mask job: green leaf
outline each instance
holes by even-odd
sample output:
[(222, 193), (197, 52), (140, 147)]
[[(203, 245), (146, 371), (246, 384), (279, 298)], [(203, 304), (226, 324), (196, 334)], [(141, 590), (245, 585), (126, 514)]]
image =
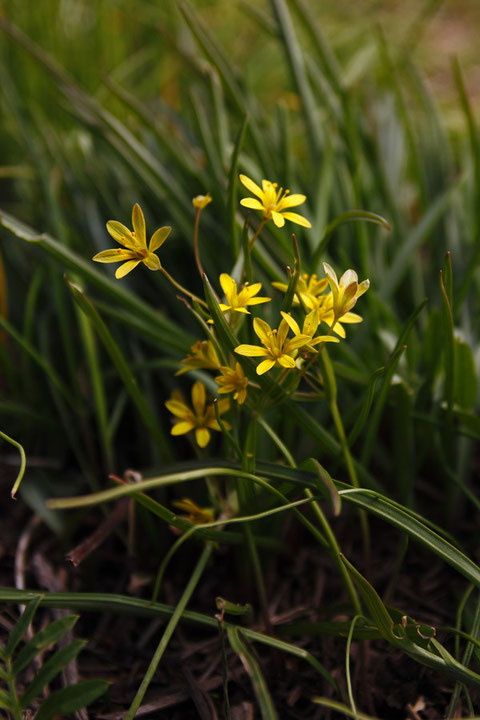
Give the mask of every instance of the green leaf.
[(90, 679), (81, 681), (77, 684), (54, 692), (45, 700), (35, 716), (35, 720), (53, 720), (58, 715), (64, 715), (73, 713), (87, 706), (93, 702), (106, 692), (110, 684), (108, 681)]
[(42, 595), (38, 595), (31, 599), (30, 601), (11, 632), (5, 648), (5, 653), (7, 658), (11, 658), (12, 655), (17, 646), (27, 631), (34, 614), (41, 600)]
[(464, 411), (472, 411), (476, 403), (478, 385), (474, 358), (472, 350), (468, 343), (459, 338), (455, 338), (454, 345), (454, 388), (453, 399), (455, 404)]
[(231, 647), (238, 655), (245, 669), (251, 680), (252, 684), (260, 709), (263, 720), (277, 720), (277, 715), (272, 698), (269, 692), (258, 662), (255, 656), (242, 632), (239, 628), (232, 626), (227, 626), (227, 634)]
[(44, 687), (66, 667), (78, 654), (85, 645), (86, 641), (77, 639), (60, 648), (54, 655), (47, 660), (37, 672), (33, 680), (27, 687), (20, 699), (22, 708), (25, 708), (33, 702), (40, 694)]
[(10, 697), (4, 690), (0, 689), (0, 708), (1, 708), (10, 712), (14, 712), (17, 708), (15, 703)]
[(396, 644), (397, 639), (393, 632), (393, 620), (378, 594), (373, 587), (356, 569), (342, 554), (341, 556), (342, 560), (346, 566), (354, 581), (368, 609), (370, 616), (383, 637), (391, 643)]
[(57, 642), (74, 626), (78, 619), (77, 615), (68, 615), (47, 625), (44, 629), (35, 634), (26, 644), (18, 654), (13, 665), (13, 672), (15, 676), (28, 666), (33, 659), (37, 656), (39, 652), (47, 648), (51, 645)]
[(248, 123), (248, 115), (245, 115), (240, 129), (237, 136), (230, 163), (230, 167), (228, 179), (227, 200), (227, 204), (230, 232), (230, 240), (232, 244), (233, 264), (237, 260), (239, 244), (238, 243), (238, 233), (236, 217), (237, 211), (237, 182), (239, 154), (243, 144)]

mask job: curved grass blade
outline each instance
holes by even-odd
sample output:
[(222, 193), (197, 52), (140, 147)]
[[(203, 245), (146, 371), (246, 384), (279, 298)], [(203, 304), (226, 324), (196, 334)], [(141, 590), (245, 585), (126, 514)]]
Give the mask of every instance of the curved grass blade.
[(277, 720), (277, 715), (273, 701), (262, 673), (257, 659), (245, 639), (241, 630), (237, 627), (229, 626), (227, 630), (228, 639), (232, 648), (238, 655), (245, 669), (251, 680), (253, 688), (259, 704), (261, 713), (263, 720)]
[(17, 448), (20, 454), (20, 468), (18, 472), (17, 477), (11, 490), (11, 498), (14, 499), (19, 487), (25, 472), (26, 466), (26, 456), (25, 451), (22, 445), (12, 438), (0, 430), (0, 438), (1, 438), (12, 445)]
[(312, 267), (316, 269), (327, 250), (329, 238), (336, 228), (344, 224), (352, 222), (364, 221), (379, 225), (390, 232), (391, 227), (385, 218), (375, 213), (363, 210), (350, 210), (338, 216), (328, 224), (324, 231), (319, 244), (314, 253), (312, 260)]
[[(111, 612), (149, 618), (170, 618), (176, 608), (172, 606), (133, 597), (107, 593), (45, 593), (39, 598), (38, 593), (26, 590), (19, 590), (0, 587), (0, 603), (17, 604), (39, 599), (40, 605), (46, 607), (93, 612)], [(334, 690), (338, 690), (336, 682), (327, 670), (305, 649), (284, 641), (247, 628), (242, 628), (242, 632), (247, 639), (253, 642), (258, 642), (282, 652), (286, 652), (306, 661), (327, 680)], [(205, 615), (194, 611), (184, 610), (181, 617), (182, 621), (212, 629), (217, 632), (218, 622), (214, 617)], [(231, 624), (224, 622), (226, 629)]]

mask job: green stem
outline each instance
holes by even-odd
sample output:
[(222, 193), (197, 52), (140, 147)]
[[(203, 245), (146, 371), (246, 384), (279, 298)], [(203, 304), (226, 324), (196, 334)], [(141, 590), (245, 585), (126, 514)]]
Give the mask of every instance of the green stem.
[(195, 568), (185, 589), (179, 602), (176, 607), (164, 632), (146, 673), (131, 705), (125, 716), (125, 720), (133, 720), (144, 697), (150, 683), (157, 669), (159, 663), (167, 647), (173, 633), (186, 607), (207, 564), (213, 549), (213, 543), (208, 543), (204, 548)]
[(267, 219), (263, 217), (249, 244), (249, 251), (251, 251), (256, 240), (267, 221)]
[[(330, 400), (330, 409), (339, 438), (347, 469), (351, 484), (356, 488), (360, 487), (357, 473), (349, 447), (342, 419), (339, 410), (335, 396)], [(367, 571), (370, 567), (371, 550), (370, 533), (368, 519), (365, 511), (360, 510), (359, 513), (364, 549), (364, 558)]]
[(201, 278), (203, 277), (204, 273), (200, 257), (199, 248), (198, 234), (199, 226), (199, 221), (201, 210), (201, 208), (196, 208), (196, 212), (194, 230), (194, 251), (195, 261)]
[(206, 302), (194, 294), (189, 291), (185, 288), (179, 283), (161, 266), (160, 270), (169, 282), (179, 291), (183, 294), (188, 296), (193, 300), (199, 303), (208, 308), (208, 306)]
[[(320, 506), (316, 500), (311, 503), (312, 508), (318, 519), (321, 525), (329, 546), (330, 553), (343, 579), (346, 588), (357, 615), (361, 615), (362, 611), (360, 603), (352, 580), (341, 558), (341, 551), (331, 527)], [(303, 491), (307, 498), (313, 498), (313, 494), (308, 488)]]
[(12, 709), (13, 720), (22, 720), (22, 713), (19, 700), (17, 693), (11, 658), (8, 658), (6, 663), (7, 675), (7, 683), (11, 700), (12, 700), (15, 706), (13, 710)]

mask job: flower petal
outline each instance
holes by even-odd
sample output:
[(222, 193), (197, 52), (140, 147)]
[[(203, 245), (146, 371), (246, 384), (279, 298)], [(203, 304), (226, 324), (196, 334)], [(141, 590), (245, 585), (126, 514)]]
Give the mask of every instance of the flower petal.
[(295, 366), (295, 362), (294, 358), (286, 354), (285, 354), (281, 356), (280, 356), (277, 361), (280, 366), (287, 368), (294, 368)]
[(126, 250), (119, 248), (115, 248), (102, 251), (97, 254), (91, 259), (98, 262), (106, 263), (117, 262), (134, 258), (136, 257), (136, 253), (130, 250)]
[(280, 228), (284, 226), (285, 224), (285, 220), (283, 215), (277, 212), (273, 211), (272, 211), (271, 215), (274, 222), (276, 226)]
[(311, 223), (307, 219), (300, 215), (296, 213), (290, 212), (283, 212), (283, 216), (287, 219), (299, 225), (308, 228), (312, 228)]
[(220, 284), (229, 304), (234, 305), (233, 299), (237, 296), (237, 285), (235, 280), (230, 276), (226, 273), (222, 273), (219, 278)]
[(283, 212), (283, 209), (296, 206), (303, 204), (306, 200), (306, 196), (302, 194), (290, 194), (284, 196), (277, 205), (277, 209)]
[(203, 414), (205, 406), (206, 400), (206, 394), (205, 387), (202, 382), (196, 381), (192, 388), (192, 404), (196, 415), (199, 416)]
[(271, 298), (263, 297), (254, 298), (256, 297), (247, 300), (246, 304), (249, 305), (255, 305), (271, 301)]
[(156, 254), (150, 252), (144, 259), (143, 257), (143, 262), (150, 270), (155, 271), (160, 270), (161, 266), (160, 260)]
[(252, 193), (261, 199), (263, 198), (263, 193), (259, 186), (252, 180), (246, 175), (240, 174), (239, 176), (240, 180), (245, 187)]
[(149, 252), (155, 252), (165, 241), (169, 235), (171, 231), (171, 227), (167, 226), (158, 229), (154, 232), (150, 240), (149, 247)]
[(331, 287), (333, 286), (338, 290), (339, 286), (336, 274), (334, 270), (328, 263), (324, 262), (323, 261), (323, 266)]
[(144, 215), (139, 204), (137, 202), (132, 209), (132, 223), (135, 234), (135, 238), (142, 247), (146, 247), (146, 228)]
[(241, 205), (250, 209), (263, 211), (264, 207), (260, 201), (253, 198), (245, 198), (239, 201)]
[(275, 364), (275, 360), (268, 358), (263, 361), (257, 366), (256, 371), (258, 375), (261, 375), (270, 370)]
[(138, 247), (138, 243), (130, 230), (120, 222), (112, 220), (107, 222), (106, 226), (109, 233), (114, 240), (128, 248), (133, 250)]
[(195, 427), (193, 423), (189, 421), (182, 421), (177, 423), (172, 427), (171, 432), (172, 435), (180, 435), (185, 434), (192, 430)]
[(249, 357), (257, 357), (269, 355), (266, 349), (262, 347), (258, 346), (245, 344), (241, 344), (235, 348), (235, 352), (241, 355)]
[(272, 335), (272, 330), (268, 324), (263, 320), (261, 318), (255, 317), (253, 323), (254, 330), (258, 337), (264, 343), (269, 343), (271, 339)]
[(171, 399), (167, 401), (166, 400), (165, 405), (170, 412), (177, 417), (184, 419), (192, 415), (191, 410), (186, 406), (184, 402), (175, 399)]
[(207, 446), (210, 440), (211, 435), (209, 430), (206, 428), (197, 428), (195, 431), (195, 438), (197, 443), (199, 447), (203, 448)]
[(347, 312), (341, 319), (341, 322), (349, 324), (350, 323), (358, 323), (363, 322), (363, 318), (359, 315), (355, 313), (351, 312)]
[(140, 262), (140, 260), (131, 260), (126, 262), (118, 268), (115, 273), (115, 278), (120, 279), (126, 275), (134, 269)]
[(294, 319), (291, 315), (282, 311), (281, 310), (281, 314), (286, 323), (287, 323), (294, 333), (296, 335), (300, 335), (301, 333), (300, 329), (297, 322)]

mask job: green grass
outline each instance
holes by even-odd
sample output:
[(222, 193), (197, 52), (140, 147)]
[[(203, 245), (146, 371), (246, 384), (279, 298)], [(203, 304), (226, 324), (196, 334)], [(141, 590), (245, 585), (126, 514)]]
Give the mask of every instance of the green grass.
[[(478, 460), (478, 360), (480, 189), (479, 131), (460, 61), (452, 63), (446, 115), (413, 59), (439, 7), (428, 2), (412, 26), (406, 15), (393, 42), (386, 15), (381, 31), (372, 20), (348, 28), (341, 6), (323, 25), (302, 0), (272, 0), (253, 10), (213, 3), (137, 4), (135, 16), (105, 1), (91, 17), (86, 8), (59, 19), (62, 31), (44, 20), (60, 6), (46, 0), (25, 16), (16, 2), (1, 20), (2, 172), (0, 220), (5, 280), (0, 273), (0, 350), (2, 438), (22, 444), (28, 468), (18, 494), (64, 538), (80, 531), (91, 508), (129, 495), (143, 508), (155, 528), (142, 539), (168, 560), (159, 569), (154, 599), (166, 577), (176, 578), (173, 559), (186, 542), (197, 560), (176, 607), (102, 592), (45, 593), (42, 604), (101, 612), (114, 605), (120, 613), (170, 619), (127, 716), (133, 718), (179, 621), (220, 633), (224, 664), (235, 654), (247, 669), (262, 718), (284, 717), (286, 710), (270, 688), (273, 680), (252, 649), (252, 642), (303, 658), (319, 675), (317, 697), (333, 691), (334, 700), (315, 699), (357, 717), (365, 717), (349, 665), (350, 643), (374, 639), (394, 647), (411, 665), (422, 664), (451, 690), (444, 716), (478, 714), (478, 602), (480, 569), (474, 561), (479, 502), (475, 471)], [(245, 278), (260, 283), (272, 302), (249, 309), (277, 328), (281, 309), (293, 311), (301, 327), (304, 313), (290, 307), (300, 273), (323, 273), (324, 260), (340, 274), (351, 267), (371, 285), (355, 306), (364, 323), (347, 326), (347, 339), (323, 349), (306, 383), (277, 369), (257, 376), (257, 360), (234, 354), (237, 345), (258, 343), (250, 322), (230, 323), (218, 308), (220, 272), (240, 276), (245, 257)], [(176, 387), (189, 399), (193, 381), (202, 380), (211, 396), (216, 393), (215, 374), (201, 369), (177, 378), (174, 374), (193, 343), (213, 332), (218, 355), (239, 360), (249, 381), (249, 400), (241, 407), (234, 403), (205, 450), (170, 434), (171, 417), (163, 405)], [(338, 595), (336, 604), (322, 608), (322, 620), (271, 626), (268, 568), (278, 552), (287, 515), (314, 552), (326, 555)], [(111, 265), (95, 265), (90, 257), (112, 245), (104, 223), (113, 218), (128, 226), (135, 201), (145, 210), (148, 239), (158, 226), (172, 225), (172, 233), (158, 252), (164, 269), (208, 307), (170, 285), (165, 274), (150, 272), (142, 263), (123, 280), (114, 279)], [(418, 546), (421, 556), (444, 562), (446, 584), (457, 578), (451, 593), (452, 612), (440, 641), (403, 603), (402, 584)], [(243, 549), (231, 560), (238, 596), (229, 598), (232, 613), (244, 600), (242, 586), (249, 586), (253, 613), (243, 624), (185, 610), (207, 569), (216, 569), (215, 543)], [(258, 225), (258, 212), (247, 216), (238, 201), (248, 193), (238, 180), (239, 173), (272, 180), (308, 197), (299, 211), (310, 219), (313, 228), (266, 223), (249, 254), (248, 246)], [(345, 677), (338, 683), (311, 638), (332, 634), (346, 659)], [(177, 515), (170, 504), (184, 494), (183, 483), (199, 506), (212, 508), (214, 520), (197, 525)], [(387, 551), (370, 540), (370, 532), (389, 525), (401, 540), (389, 553), (386, 574), (376, 572)], [(195, 196), (209, 192), (214, 200), (201, 212), (198, 243), (206, 278), (201, 278), (194, 261)], [(133, 467), (143, 475), (139, 483), (113, 484), (107, 478)], [(29, 457), (53, 459), (59, 470), (29, 466)], [(25, 602), (27, 595), (4, 589), (0, 602)], [(271, 281), (291, 282), (286, 298), (271, 287)], [(161, 529), (169, 525), (182, 533), (176, 543)], [(362, 547), (350, 558), (343, 553), (353, 543)], [(242, 50), (246, 35), (256, 40)], [(126, 548), (128, 531), (119, 531)]]

